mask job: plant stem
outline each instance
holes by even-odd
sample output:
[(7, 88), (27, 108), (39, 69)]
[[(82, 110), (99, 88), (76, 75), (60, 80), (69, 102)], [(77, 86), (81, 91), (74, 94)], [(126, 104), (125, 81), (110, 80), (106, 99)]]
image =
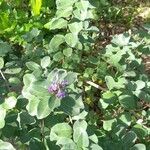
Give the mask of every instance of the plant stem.
[(8, 91), (10, 91), (8, 80), (7, 80), (2, 71), (1, 69), (0, 72), (0, 73), (5, 82), (6, 88), (7, 86)]
[(42, 142), (44, 142), (45, 135), (44, 132), (44, 119), (42, 119), (41, 122), (41, 130), (42, 138)]

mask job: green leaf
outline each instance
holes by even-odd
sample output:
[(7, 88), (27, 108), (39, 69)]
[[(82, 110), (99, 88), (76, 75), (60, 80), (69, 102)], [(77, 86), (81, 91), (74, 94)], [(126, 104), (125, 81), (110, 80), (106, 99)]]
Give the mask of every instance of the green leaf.
[(67, 44), (71, 47), (75, 47), (77, 43), (79, 40), (77, 35), (70, 33), (69, 33), (65, 35), (65, 40)]
[(61, 29), (68, 27), (67, 26), (67, 22), (68, 24), (67, 20), (66, 20), (62, 18), (53, 18), (51, 21), (44, 25), (44, 27), (50, 30)]
[(137, 80), (135, 83), (137, 87), (136, 86), (136, 90), (140, 90), (144, 88), (145, 86), (145, 82), (141, 80)]
[(112, 132), (112, 137), (114, 140), (118, 140), (119, 139), (124, 135), (125, 135), (127, 131), (126, 132), (126, 127), (124, 125), (120, 124), (119, 123), (118, 121), (117, 124), (113, 129)]
[(16, 97), (12, 96), (11, 96), (7, 98), (6, 98), (4, 103), (3, 104), (3, 108), (7, 109), (11, 109), (15, 107), (17, 102), (17, 101)]
[(4, 121), (6, 115), (6, 111), (1, 105), (0, 107), (0, 115), (1, 113), (0, 122), (0, 129), (4, 127), (5, 123), (5, 119)]
[(33, 95), (39, 98), (39, 99), (43, 99), (48, 98), (50, 97), (50, 93), (49, 95), (47, 88), (47, 84), (45, 80), (43, 81), (36, 81), (31, 84), (29, 88), (29, 92)]
[(53, 57), (54, 61), (58, 61), (58, 62), (62, 60), (64, 57), (63, 53), (61, 52), (57, 52), (56, 55), (55, 53)]
[(51, 40), (49, 44), (50, 49), (47, 51), (51, 52), (55, 52), (58, 51), (61, 44), (65, 42), (65, 39), (63, 35), (57, 34), (59, 35), (55, 35)]
[[(23, 134), (22, 134), (21, 138), (21, 142), (25, 143), (31, 141), (32, 139), (40, 139), (41, 137), (41, 132), (40, 128), (33, 127), (31, 130), (29, 130)], [(34, 137), (35, 138), (33, 138), (33, 137)]]
[(80, 110), (84, 108), (84, 106), (81, 95), (77, 94), (69, 94), (69, 96), (67, 96), (64, 98), (63, 99), (61, 102), (60, 109), (67, 114), (71, 116), (76, 116), (80, 114)]
[(78, 34), (83, 28), (83, 23), (81, 22), (74, 22), (69, 24), (68, 23), (69, 30), (70, 30), (72, 34), (74, 34), (78, 35)]
[(121, 123), (126, 125), (129, 126), (131, 125), (132, 119), (131, 114), (127, 112), (125, 112), (122, 114), (121, 115), (119, 118), (119, 120)]
[(137, 135), (139, 139), (141, 139), (145, 138), (148, 134), (148, 130), (143, 126), (139, 124), (135, 124), (137, 125), (134, 125), (132, 129)]
[(0, 41), (0, 56), (4, 56), (9, 52), (11, 51), (11, 47), (8, 43)]
[(38, 28), (34, 28), (29, 32), (28, 32), (22, 36), (24, 40), (28, 42), (32, 42), (33, 39), (37, 37), (40, 33), (40, 30), (36, 29)]
[(83, 148), (84, 147), (88, 147), (89, 145), (89, 140), (88, 135), (86, 131), (87, 127), (87, 125), (86, 121), (82, 120), (84, 121), (77, 121), (74, 123), (73, 130), (74, 128), (73, 138), (75, 142), (78, 146), (78, 147)]
[[(108, 86), (110, 86), (111, 89), (115, 88), (115, 89), (122, 89), (122, 88), (125, 88), (126, 83), (127, 84), (127, 80), (125, 78), (120, 77), (117, 79), (118, 80), (118, 82), (115, 82), (115, 81), (113, 82), (114, 83), (114, 85), (112, 85), (111, 81), (114, 81), (112, 80), (113, 78), (111, 76), (106, 76), (105, 80), (106, 80), (106, 84), (108, 84)], [(109, 77), (109, 78), (108, 78)], [(112, 79), (111, 78), (112, 78)]]
[(150, 94), (144, 91), (140, 90), (136, 90), (134, 93), (137, 97), (147, 102), (150, 102)]
[(125, 71), (123, 74), (124, 77), (135, 77), (136, 75), (135, 71)]
[(65, 9), (71, 6), (73, 6), (74, 3), (78, 1), (76, 0), (67, 1), (65, 0), (57, 0), (56, 3), (56, 5), (58, 10), (61, 9)]
[(114, 125), (115, 127), (117, 120), (115, 119), (109, 119), (111, 120), (107, 120), (103, 121), (103, 126), (104, 130), (109, 131), (111, 131)]
[[(2, 130), (3, 137), (4, 136), (7, 138), (12, 138), (16, 136), (16, 133), (15, 133), (17, 130), (17, 125), (13, 124), (14, 125), (10, 125), (6, 123), (6, 124)], [(15, 121), (16, 121), (16, 120), (15, 119)]]
[(130, 150), (146, 150), (146, 146), (144, 144), (138, 143), (139, 144), (135, 144)]
[(104, 92), (102, 95), (102, 97), (105, 102), (106, 103), (111, 104), (115, 103), (117, 98), (115, 94), (110, 91), (106, 91), (108, 92)]
[[(29, 143), (29, 149), (32, 150), (45, 150), (45, 146), (44, 143), (39, 140), (40, 139), (35, 138), (31, 138), (30, 142)], [(32, 137), (33, 137), (33, 136), (32, 135)]]
[(115, 83), (114, 79), (110, 76), (106, 76), (105, 78), (106, 84), (109, 89), (110, 90), (111, 90), (115, 87)]
[(1, 139), (0, 142), (0, 150), (15, 150), (15, 149), (10, 143), (2, 141)]
[(106, 109), (109, 105), (109, 103), (105, 102), (105, 100), (100, 98), (99, 100), (99, 104), (98, 102), (100, 108), (102, 109)]
[(16, 77), (10, 77), (12, 78), (8, 78), (10, 79), (8, 80), (10, 84), (14, 84), (17, 85), (21, 83), (20, 79)]
[(78, 2), (77, 1), (76, 6), (77, 8), (83, 10), (87, 10), (89, 8), (94, 8), (94, 6), (93, 6), (88, 2), (90, 1), (82, 0)]
[(104, 109), (105, 109), (110, 105), (115, 104), (117, 100), (117, 96), (113, 93), (110, 91), (105, 92), (103, 94), (101, 99), (100, 97), (99, 103), (100, 107)]
[(73, 120), (81, 120), (79, 119), (84, 120), (88, 113), (87, 111), (82, 111), (80, 114), (72, 117)]
[(32, 116), (38, 115), (37, 114), (37, 108), (40, 101), (37, 97), (33, 97), (32, 99), (29, 99), (29, 101), (26, 107), (26, 109), (27, 109), (29, 114)]
[(94, 18), (92, 11), (93, 10), (84, 9), (80, 10), (82, 9), (78, 8), (74, 10), (73, 13), (75, 17), (76, 18), (82, 21), (85, 21), (87, 19)]
[(100, 146), (96, 144), (92, 144), (91, 146), (91, 150), (103, 150)]
[(46, 68), (50, 65), (51, 61), (49, 56), (46, 56), (41, 59), (41, 64), (42, 68)]
[(35, 123), (36, 123), (36, 121), (34, 117), (30, 116), (28, 112), (24, 111), (21, 111), (18, 115), (17, 120), (20, 126), (24, 124), (28, 124), (31, 125)]
[(137, 107), (137, 103), (133, 95), (122, 95), (120, 96), (119, 97), (119, 101), (122, 106), (127, 109), (135, 109)]
[(52, 96), (48, 99), (44, 98), (43, 100), (42, 98), (38, 104), (37, 109), (37, 117), (38, 119), (42, 119), (46, 117), (52, 112), (55, 107), (59, 105), (59, 103), (60, 103), (58, 99), (57, 99), (53, 96)]
[(65, 137), (63, 137), (59, 139), (56, 144), (61, 146), (62, 145), (64, 146), (60, 149), (63, 150), (69, 150), (67, 149), (72, 150), (76, 150), (77, 148), (76, 144), (70, 139)]
[(69, 138), (69, 140), (72, 136), (72, 128), (70, 127), (71, 126), (67, 124), (69, 123), (59, 123), (57, 124), (51, 128), (50, 136), (50, 140), (53, 141), (57, 140), (55, 141), (57, 141), (63, 137), (64, 138)]
[(123, 46), (128, 45), (130, 40), (130, 36), (129, 36), (125, 34), (118, 34), (120, 35), (115, 35), (112, 40), (111, 42), (119, 46)]
[(135, 142), (137, 138), (137, 136), (133, 131), (129, 131), (129, 132), (125, 134), (122, 138), (122, 142), (124, 147), (126, 147), (126, 150), (128, 150), (132, 145), (133, 147), (133, 145)]
[(71, 6), (69, 7), (68, 7), (64, 9), (65, 8), (59, 9), (57, 10), (56, 15), (58, 18), (64, 17), (65, 18), (69, 17), (70, 16), (71, 16), (73, 9), (73, 7)]
[(23, 78), (23, 82), (25, 86), (29, 86), (32, 82), (36, 81), (36, 79), (34, 75), (32, 74), (25, 74)]
[(72, 72), (68, 72), (66, 76), (64, 77), (64, 81), (65, 80), (69, 83), (67, 84), (71, 84), (77, 81), (77, 73)]
[(56, 81), (60, 82), (64, 80), (64, 78), (67, 74), (66, 70), (62, 69), (59, 69), (55, 68), (54, 70), (49, 73), (47, 77), (47, 80), (48, 86), (51, 82)]
[(4, 72), (4, 73), (9, 74), (16, 74), (20, 73), (22, 69), (20, 67), (16, 67), (14, 68), (7, 68)]
[(27, 66), (29, 70), (33, 71), (36, 70), (40, 70), (40, 66), (36, 63), (32, 61), (28, 62), (27, 61), (26, 66)]
[(67, 57), (70, 57), (72, 54), (72, 50), (73, 52), (72, 48), (67, 48), (63, 50), (63, 54)]
[(4, 61), (2, 57), (0, 57), (0, 68), (1, 70), (4, 66)]

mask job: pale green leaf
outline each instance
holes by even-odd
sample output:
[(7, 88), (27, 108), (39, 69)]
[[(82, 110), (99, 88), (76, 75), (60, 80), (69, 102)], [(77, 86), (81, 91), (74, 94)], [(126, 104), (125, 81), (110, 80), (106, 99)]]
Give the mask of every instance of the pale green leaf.
[(111, 131), (113, 126), (115, 126), (117, 121), (116, 119), (111, 119), (109, 120), (104, 120), (103, 122), (103, 126), (104, 130), (109, 131)]
[(67, 22), (68, 24), (67, 20), (66, 20), (62, 18), (53, 18), (52, 20), (44, 25), (44, 27), (50, 30), (61, 29), (68, 27), (67, 26)]
[(37, 117), (38, 119), (42, 119), (46, 117), (52, 112), (56, 105), (56, 103), (60, 103), (58, 99), (57, 99), (53, 96), (52, 96), (48, 99), (44, 98), (43, 100), (42, 98), (38, 104), (37, 111)]
[(41, 59), (41, 64), (42, 68), (46, 68), (50, 65), (51, 61), (49, 56), (46, 56)]
[(68, 23), (69, 30), (74, 34), (78, 35), (78, 34), (83, 28), (83, 23), (81, 22), (74, 22), (69, 24)]
[(137, 87), (136, 90), (140, 90), (144, 88), (145, 86), (145, 82), (141, 80), (137, 80), (135, 83)]
[(63, 54), (67, 57), (70, 57), (72, 54), (72, 50), (73, 52), (72, 48), (67, 48), (63, 50)]
[(53, 141), (57, 140), (57, 141), (63, 137), (66, 138), (71, 138), (72, 136), (72, 130), (71, 126), (67, 123), (59, 123), (57, 124), (51, 128), (50, 136), (50, 140)]
[(47, 51), (51, 52), (54, 52), (59, 50), (60, 45), (65, 42), (65, 39), (63, 35), (57, 34), (59, 35), (55, 35), (51, 40), (49, 44), (49, 48), (51, 48)]
[(56, 15), (58, 18), (63, 17), (67, 18), (68, 17), (72, 14), (73, 8), (71, 5), (70, 7), (68, 7), (64, 9), (58, 9), (56, 13)]
[(120, 35), (115, 35), (112, 40), (111, 42), (119, 46), (123, 46), (128, 45), (130, 40), (130, 36), (129, 36), (125, 34), (118, 34)]
[(91, 150), (103, 150), (100, 146), (96, 144), (92, 144), (91, 146)]
[(126, 112), (122, 114), (121, 115), (119, 118), (119, 119), (121, 122), (122, 123), (128, 126), (130, 126), (132, 121), (132, 118), (130, 113)]
[(63, 53), (61, 52), (57, 52), (53, 57), (54, 60), (57, 61), (61, 61), (64, 57)]
[(29, 70), (34, 71), (35, 70), (39, 70), (40, 68), (40, 66), (36, 63), (32, 61), (28, 62), (27, 61), (26, 66), (27, 66)]
[(65, 0), (57, 0), (56, 3), (56, 5), (58, 10), (61, 9), (65, 9), (71, 6), (73, 6), (74, 3), (78, 1), (76, 0), (67, 1)]
[(5, 142), (1, 140), (0, 141), (0, 150), (14, 150), (16, 149), (12, 146), (13, 145), (8, 142)]
[(78, 146), (78, 147), (82, 147), (80, 148), (84, 147), (88, 147), (89, 145), (89, 140), (88, 135), (86, 131), (87, 127), (87, 125), (86, 121), (82, 120), (84, 121), (77, 121), (74, 123), (73, 130), (74, 128), (73, 138), (75, 142)]
[(75, 47), (78, 41), (78, 36), (74, 34), (70, 33), (69, 33), (65, 35), (65, 40), (67, 44), (71, 47)]
[(6, 98), (3, 104), (3, 108), (7, 109), (11, 109), (14, 108), (17, 102), (17, 101), (16, 97), (12, 96), (11, 96), (7, 98)]
[(4, 127), (5, 125), (5, 121), (6, 111), (1, 105), (0, 107), (0, 115), (1, 113), (0, 122), (0, 129)]
[(146, 150), (146, 146), (144, 144), (138, 143), (139, 144), (135, 144), (130, 150)]

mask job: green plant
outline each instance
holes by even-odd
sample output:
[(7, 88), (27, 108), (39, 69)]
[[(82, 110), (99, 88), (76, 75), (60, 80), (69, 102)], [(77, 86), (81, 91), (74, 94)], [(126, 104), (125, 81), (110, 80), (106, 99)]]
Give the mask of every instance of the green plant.
[(66, 150), (126, 150), (145, 150), (150, 148), (150, 130), (149, 126), (150, 120), (150, 110), (149, 106), (150, 98), (150, 84), (149, 77), (145, 70), (142, 60), (141, 55), (145, 54), (149, 54), (149, 24), (145, 25), (142, 29), (128, 32), (114, 36), (109, 44), (104, 49), (98, 49), (95, 44), (100, 32), (96, 26), (97, 22), (95, 12), (96, 5), (90, 1), (86, 0), (76, 0), (68, 1), (64, 0), (48, 1), (44, 0), (37, 6), (37, 1), (28, 2), (19, 0), (15, 2), (13, 0), (8, 3), (4, 0), (2, 0), (0, 6), (3, 11), (0, 15), (1, 22), (0, 41), (0, 101), (0, 110), (1, 114), (0, 121), (0, 149), (41, 150), (57, 149)]

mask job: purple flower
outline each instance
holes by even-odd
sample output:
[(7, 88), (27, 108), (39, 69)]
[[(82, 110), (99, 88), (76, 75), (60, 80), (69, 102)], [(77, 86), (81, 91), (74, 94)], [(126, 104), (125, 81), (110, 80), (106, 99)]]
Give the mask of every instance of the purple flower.
[(58, 98), (63, 98), (66, 96), (65, 89), (65, 88), (68, 84), (69, 83), (65, 80), (64, 79), (61, 83), (57, 82), (52, 82), (48, 88), (49, 93), (55, 94)]
[(64, 98), (66, 95), (67, 94), (63, 91), (59, 90), (57, 94), (55, 95), (59, 98)]
[(59, 87), (57, 83), (53, 82), (48, 88), (48, 90), (50, 93), (54, 93), (57, 92)]
[(68, 85), (68, 81), (64, 80), (63, 80), (60, 85), (63, 87), (67, 86)]

